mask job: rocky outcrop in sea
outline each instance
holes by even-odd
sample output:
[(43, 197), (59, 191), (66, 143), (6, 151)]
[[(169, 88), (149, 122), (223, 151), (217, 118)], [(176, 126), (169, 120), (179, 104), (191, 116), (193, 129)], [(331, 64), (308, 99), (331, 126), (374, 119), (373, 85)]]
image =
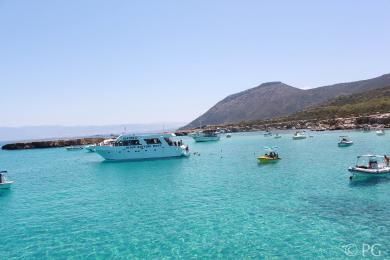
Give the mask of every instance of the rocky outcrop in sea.
[(3, 150), (16, 150), (29, 149), (50, 148), (62, 147), (73, 146), (79, 146), (83, 145), (94, 144), (102, 142), (106, 138), (77, 138), (79, 139), (57, 140), (38, 141), (30, 142), (23, 142), (13, 143), (7, 144), (3, 146), (2, 147)]

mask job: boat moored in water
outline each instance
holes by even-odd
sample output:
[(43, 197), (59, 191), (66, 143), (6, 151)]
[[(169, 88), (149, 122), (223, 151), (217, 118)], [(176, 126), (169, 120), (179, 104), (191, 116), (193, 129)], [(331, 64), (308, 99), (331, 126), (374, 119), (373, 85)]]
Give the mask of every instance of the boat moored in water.
[(9, 189), (13, 183), (13, 181), (6, 180), (8, 179), (3, 175), (8, 172), (6, 171), (0, 171), (0, 189)]
[(217, 132), (210, 130), (202, 130), (204, 131), (199, 131), (191, 134), (188, 136), (190, 136), (197, 142), (201, 142), (216, 141), (220, 140), (220, 136)]
[(135, 160), (156, 159), (162, 158), (183, 157), (189, 156), (189, 148), (181, 141), (175, 141), (171, 139), (172, 135), (168, 134), (161, 134), (139, 135), (128, 134), (119, 136), (114, 142), (101, 143), (95, 146), (95, 151), (106, 160), (113, 161)]
[(338, 146), (341, 147), (347, 147), (352, 145), (353, 143), (353, 141), (347, 136), (340, 136), (340, 141), (338, 142)]
[(304, 131), (297, 131), (293, 136), (293, 140), (297, 140), (306, 139), (306, 135)]
[(283, 137), (277, 133), (276, 133), (274, 137), (276, 139)]
[(357, 157), (357, 161), (355, 166), (349, 167), (348, 170), (349, 171), (353, 174), (350, 178), (357, 176), (366, 177), (381, 176), (381, 177), (390, 175), (389, 159), (387, 156), (377, 155), (367, 154), (369, 155), (362, 155)]
[(382, 129), (380, 129), (376, 131), (376, 134), (379, 136), (381, 136), (385, 135), (385, 131)]
[(257, 157), (257, 159), (260, 163), (264, 164), (269, 163), (273, 163), (277, 162), (282, 159), (279, 156), (279, 155), (276, 150), (277, 148), (277, 146), (272, 146), (274, 147), (264, 147), (266, 151), (266, 153), (262, 156)]

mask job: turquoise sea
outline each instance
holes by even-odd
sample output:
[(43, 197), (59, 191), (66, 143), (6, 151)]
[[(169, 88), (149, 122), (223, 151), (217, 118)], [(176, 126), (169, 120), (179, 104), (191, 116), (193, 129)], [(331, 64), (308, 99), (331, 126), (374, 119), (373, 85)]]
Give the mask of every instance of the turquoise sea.
[[(390, 154), (390, 133), (384, 136), (376, 136), (374, 131), (370, 133), (350, 132), (312, 132), (313, 138), (293, 141), (291, 133), (282, 133), (282, 138), (263, 137), (262, 133), (233, 134), (231, 139), (223, 138), (219, 142), (195, 143), (190, 138), (182, 137), (183, 141), (190, 145), (191, 151), (201, 153), (186, 159), (180, 159), (111, 163), (104, 162), (97, 154), (80, 151), (68, 152), (64, 148), (0, 152), (0, 168), (8, 170), (8, 177), (16, 182), (10, 191), (0, 191), (0, 259), (134, 259), (189, 258), (210, 259), (240, 259), (244, 258), (269, 259), (350, 259), (354, 257), (368, 259), (390, 258), (390, 178), (369, 179), (350, 182), (347, 168), (355, 163), (357, 155), (367, 153)], [(278, 145), (282, 160), (275, 165), (258, 165), (256, 156), (264, 153), (264, 145)], [(352, 147), (337, 148), (338, 135), (348, 134), (356, 142)]]

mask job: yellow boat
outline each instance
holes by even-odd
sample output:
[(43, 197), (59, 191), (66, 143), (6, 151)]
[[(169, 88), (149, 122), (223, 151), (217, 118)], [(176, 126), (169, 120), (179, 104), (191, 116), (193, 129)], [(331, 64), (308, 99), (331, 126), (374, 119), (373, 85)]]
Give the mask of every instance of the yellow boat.
[(277, 162), (282, 158), (273, 158), (265, 155), (263, 156), (257, 157), (258, 161), (261, 163), (273, 163)]

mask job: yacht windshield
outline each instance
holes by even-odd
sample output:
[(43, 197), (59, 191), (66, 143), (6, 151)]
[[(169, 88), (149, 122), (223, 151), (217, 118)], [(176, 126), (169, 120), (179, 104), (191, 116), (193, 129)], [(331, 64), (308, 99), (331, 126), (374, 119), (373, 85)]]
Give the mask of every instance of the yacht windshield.
[(159, 138), (151, 138), (149, 139), (144, 139), (145, 141), (148, 145), (155, 144), (161, 144), (161, 140), (160, 142)]

